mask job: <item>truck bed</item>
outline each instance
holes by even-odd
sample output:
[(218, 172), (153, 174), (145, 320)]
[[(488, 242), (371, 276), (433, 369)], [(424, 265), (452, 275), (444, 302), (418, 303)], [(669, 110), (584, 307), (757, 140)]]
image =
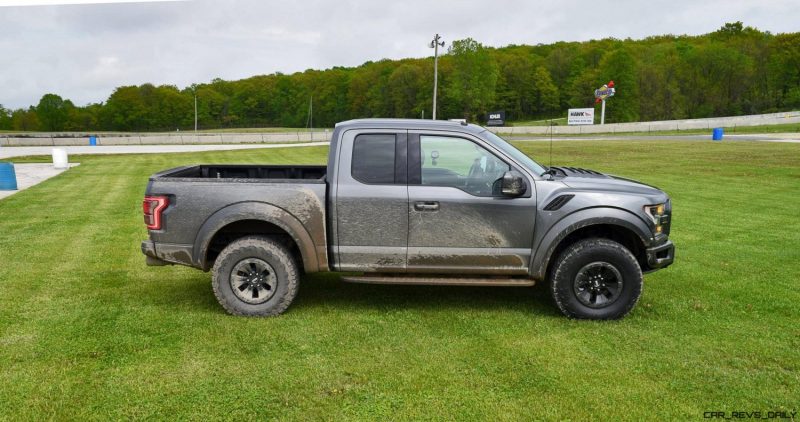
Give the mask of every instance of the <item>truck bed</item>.
[[(306, 271), (318, 271), (320, 266), (327, 268), (326, 217), (327, 166), (303, 165), (197, 165), (174, 168), (152, 175), (146, 190), (146, 195), (168, 196), (170, 206), (163, 212), (163, 229), (150, 231), (155, 257), (169, 262), (178, 263), (209, 270), (207, 258), (213, 258), (221, 248), (211, 239), (217, 231), (223, 229), (244, 234), (288, 228), (301, 248)], [(244, 223), (228, 226), (229, 222), (245, 220), (256, 221), (266, 216), (276, 219), (283, 227), (250, 226)]]
[(173, 169), (157, 174), (155, 177), (183, 178), (220, 179), (259, 179), (282, 180), (317, 180), (323, 182), (327, 171), (327, 166), (305, 165), (284, 166), (280, 165), (196, 165)]

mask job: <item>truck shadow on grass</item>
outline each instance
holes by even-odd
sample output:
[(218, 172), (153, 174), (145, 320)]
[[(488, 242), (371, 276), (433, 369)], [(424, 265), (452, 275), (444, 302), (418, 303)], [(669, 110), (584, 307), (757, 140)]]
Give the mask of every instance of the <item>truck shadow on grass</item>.
[(435, 310), (450, 311), (454, 310), (487, 311), (501, 310), (512, 311), (548, 316), (561, 317), (550, 302), (546, 286), (540, 285), (532, 287), (494, 287), (403, 285), (360, 284), (341, 281), (339, 274), (314, 274), (302, 276), (299, 292), (290, 310), (301, 312), (305, 309), (319, 307), (337, 307), (345, 309), (388, 310), (410, 309), (415, 310)]
[[(498, 287), (385, 285), (348, 283), (340, 280), (340, 274), (319, 273), (302, 276), (298, 293), (287, 313), (301, 312), (321, 308), (351, 310), (355, 312), (361, 310), (440, 310), (444, 312), (464, 310), (475, 311), (511, 311), (535, 315), (562, 318), (552, 305), (547, 287), (541, 284), (531, 287)], [(141, 290), (130, 297), (137, 297), (148, 305), (165, 306), (172, 308), (189, 308), (198, 311), (224, 314), (225, 312), (214, 297), (209, 276), (205, 275), (182, 277), (159, 283), (158, 288)], [(164, 283), (173, 285), (166, 289)]]

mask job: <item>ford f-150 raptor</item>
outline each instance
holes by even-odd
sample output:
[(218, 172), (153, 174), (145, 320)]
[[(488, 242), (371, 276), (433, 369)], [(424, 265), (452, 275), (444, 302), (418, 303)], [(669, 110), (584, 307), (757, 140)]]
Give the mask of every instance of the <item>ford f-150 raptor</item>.
[(297, 293), (301, 272), (338, 271), (346, 282), (502, 286), (528, 286), (546, 280), (558, 309), (571, 318), (616, 319), (631, 312), (642, 292), (643, 274), (672, 264), (675, 250), (669, 238), (672, 208), (668, 195), (653, 186), (583, 168), (542, 166), (498, 136), (480, 126), (456, 122), (392, 119), (363, 119), (338, 123), (332, 133), (327, 165), (197, 165), (170, 169), (150, 177), (142, 207), (150, 238), (140, 245), (149, 265), (181, 264), (212, 272), (212, 288), (221, 305), (233, 315), (274, 316), (286, 311)]

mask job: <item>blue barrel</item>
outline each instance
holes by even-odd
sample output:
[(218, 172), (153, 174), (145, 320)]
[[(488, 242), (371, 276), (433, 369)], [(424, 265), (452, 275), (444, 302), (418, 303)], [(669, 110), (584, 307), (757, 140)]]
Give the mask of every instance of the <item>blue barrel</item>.
[(723, 128), (714, 128), (712, 132), (712, 140), (716, 141), (720, 141), (723, 139), (723, 135), (724, 133)]
[(96, 146), (97, 144), (97, 138), (95, 135), (91, 135), (89, 138), (89, 145), (92, 146)]
[(0, 190), (16, 190), (18, 189), (16, 177), (13, 163), (4, 162), (0, 162)]

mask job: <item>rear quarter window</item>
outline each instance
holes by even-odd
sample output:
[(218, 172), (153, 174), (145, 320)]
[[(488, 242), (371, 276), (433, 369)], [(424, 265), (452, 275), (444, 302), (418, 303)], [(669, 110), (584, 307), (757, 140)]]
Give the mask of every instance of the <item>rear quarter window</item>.
[(365, 134), (356, 136), (354, 141), (351, 174), (353, 178), (363, 183), (372, 184), (393, 184), (395, 181), (395, 166), (396, 136), (392, 134)]

